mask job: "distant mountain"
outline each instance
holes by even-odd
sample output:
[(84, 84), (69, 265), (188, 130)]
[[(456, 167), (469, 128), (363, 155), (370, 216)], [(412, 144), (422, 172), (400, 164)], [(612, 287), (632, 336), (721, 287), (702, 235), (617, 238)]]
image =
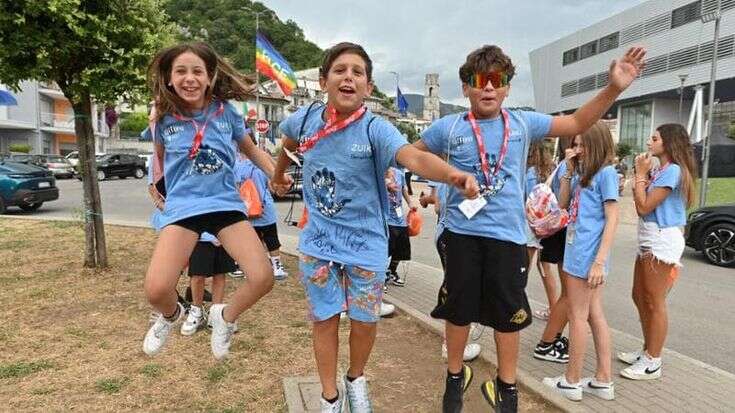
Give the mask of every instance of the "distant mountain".
[[(419, 94), (404, 94), (409, 106), (408, 107), (408, 111), (414, 114), (418, 117), (423, 117), (423, 111), (424, 107), (423, 102), (424, 96)], [(467, 108), (463, 106), (440, 102), (440, 116), (444, 116), (448, 114), (461, 112), (467, 110)]]

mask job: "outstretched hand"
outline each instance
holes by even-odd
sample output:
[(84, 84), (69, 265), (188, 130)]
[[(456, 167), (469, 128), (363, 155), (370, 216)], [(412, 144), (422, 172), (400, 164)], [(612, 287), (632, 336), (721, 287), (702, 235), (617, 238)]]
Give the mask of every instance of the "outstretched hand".
[(292, 186), (294, 182), (293, 178), (285, 173), (280, 175), (274, 175), (270, 182), (271, 188), (275, 191), (278, 196), (284, 196), (289, 191)]
[(622, 58), (612, 61), (609, 70), (609, 83), (621, 92), (628, 88), (633, 81), (639, 76), (645, 67), (645, 63), (644, 59), (647, 51), (642, 47), (631, 47)]

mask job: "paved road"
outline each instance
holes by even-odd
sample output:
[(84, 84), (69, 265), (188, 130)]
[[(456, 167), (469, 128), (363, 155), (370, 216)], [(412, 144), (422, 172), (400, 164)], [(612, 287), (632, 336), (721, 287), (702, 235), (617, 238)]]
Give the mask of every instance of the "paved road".
[[(670, 332), (667, 347), (735, 374), (735, 359), (730, 348), (735, 341), (735, 310), (730, 305), (735, 303), (735, 270), (722, 268), (707, 264), (701, 255), (687, 248), (683, 260), (685, 266), (680, 278), (669, 299)], [(618, 229), (612, 256), (612, 271), (605, 296), (607, 313), (611, 327), (640, 338), (637, 315), (630, 297), (632, 282), (632, 268), (636, 242), (635, 226), (628, 219)], [(110, 222), (138, 224), (146, 224), (152, 208), (146, 193), (146, 180), (129, 179), (125, 180), (114, 179), (100, 183), (105, 220)], [(34, 214), (46, 217), (79, 218), (81, 214), (81, 182), (74, 180), (57, 181), (60, 189), (60, 199), (45, 205)], [(412, 245), (414, 261), (439, 268), (439, 261), (433, 246), (433, 213), (426, 209), (424, 213), (424, 230), (420, 236), (413, 239)], [(529, 279), (528, 293), (531, 298), (540, 302), (545, 302), (545, 295), (536, 270)], [(279, 216), (283, 217), (291, 205), (291, 201), (282, 201), (278, 203)], [(279, 224), (279, 232), (297, 236), (296, 228)], [(294, 207), (296, 217), (300, 217), (301, 203), (296, 201)], [(12, 207), (8, 214), (17, 216), (26, 214)]]

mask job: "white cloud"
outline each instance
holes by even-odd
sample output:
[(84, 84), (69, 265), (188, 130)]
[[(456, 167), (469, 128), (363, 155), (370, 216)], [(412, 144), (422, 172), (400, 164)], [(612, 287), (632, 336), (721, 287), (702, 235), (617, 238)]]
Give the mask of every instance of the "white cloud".
[(644, 0), (619, 0), (612, 2), (606, 0), (508, 1), (491, 0), (481, 1), (461, 0), (457, 1), (335, 0), (306, 1), (290, 0), (267, 0), (263, 3), (275, 11), (282, 20), (294, 20), (304, 31), (307, 38), (324, 49), (340, 41), (350, 41), (364, 45), (374, 63), (374, 79), (379, 88), (389, 94), (394, 94), (395, 80), (390, 71), (400, 72), (401, 92), (423, 94), (425, 73), (439, 72), (442, 101), (464, 104), (457, 72), (469, 52), (484, 44), (497, 44), (511, 57), (517, 69), (507, 106), (534, 105), (528, 54), (532, 50), (642, 2)]

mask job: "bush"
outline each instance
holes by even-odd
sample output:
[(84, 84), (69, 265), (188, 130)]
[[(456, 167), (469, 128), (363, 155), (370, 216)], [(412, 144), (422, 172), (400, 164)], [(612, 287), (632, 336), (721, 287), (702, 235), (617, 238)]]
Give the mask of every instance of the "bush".
[(132, 113), (125, 113), (121, 115), (120, 126), (120, 133), (121, 137), (131, 137), (138, 138), (140, 134), (148, 125), (148, 114), (141, 112), (136, 112)]
[(30, 153), (31, 149), (32, 149), (30, 145), (26, 144), (10, 144), (8, 148), (10, 152), (29, 153)]

